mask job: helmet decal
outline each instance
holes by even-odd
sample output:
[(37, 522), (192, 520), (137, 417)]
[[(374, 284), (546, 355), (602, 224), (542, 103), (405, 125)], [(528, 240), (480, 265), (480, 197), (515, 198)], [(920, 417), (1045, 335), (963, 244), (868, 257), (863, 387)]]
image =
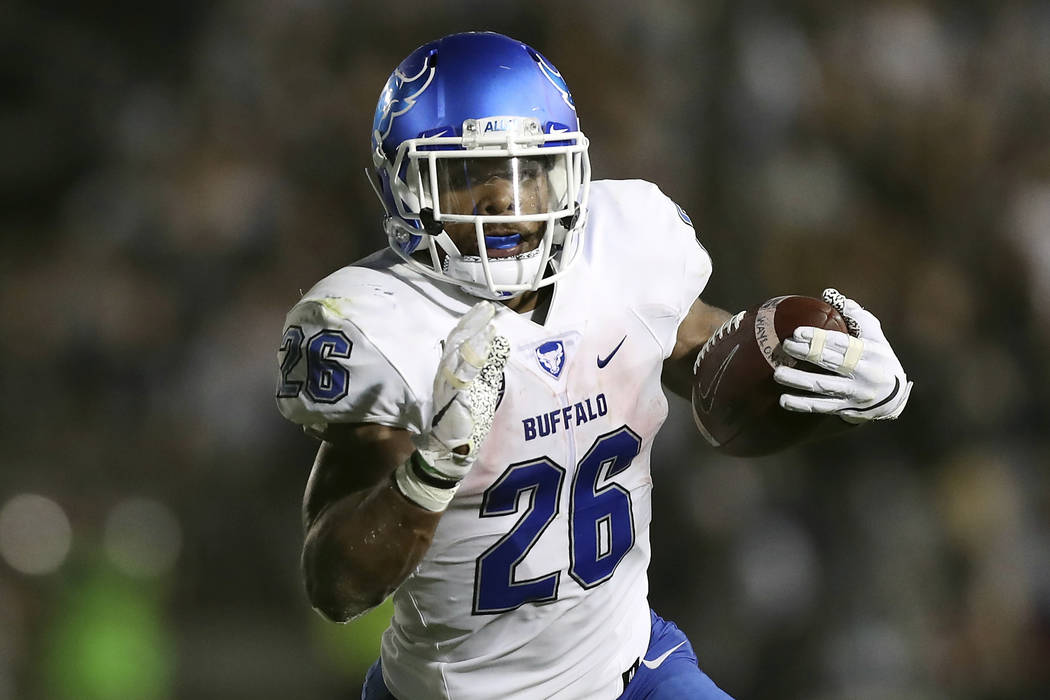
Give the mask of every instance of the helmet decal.
[(537, 63), (544, 75), (561, 95), (564, 102), (575, 112), (575, 105), (567, 85), (562, 76), (542, 55), (535, 51), (530, 49), (529, 53)]
[(436, 64), (431, 60), (432, 52), (425, 56), (419, 72), (412, 76), (406, 76), (399, 70), (395, 70), (393, 83), (385, 89), (378, 105), (375, 120), (376, 127), (373, 137), (377, 144), (381, 145), (388, 136), (396, 118), (406, 113), (414, 107), (418, 99), (432, 83), (436, 70)]

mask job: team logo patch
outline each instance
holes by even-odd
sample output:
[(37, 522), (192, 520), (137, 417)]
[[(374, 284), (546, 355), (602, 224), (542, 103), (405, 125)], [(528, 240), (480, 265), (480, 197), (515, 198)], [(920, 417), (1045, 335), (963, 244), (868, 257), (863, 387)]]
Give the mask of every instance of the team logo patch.
[(536, 354), (540, 367), (555, 378), (559, 378), (565, 363), (565, 349), (562, 340), (547, 341), (535, 349)]

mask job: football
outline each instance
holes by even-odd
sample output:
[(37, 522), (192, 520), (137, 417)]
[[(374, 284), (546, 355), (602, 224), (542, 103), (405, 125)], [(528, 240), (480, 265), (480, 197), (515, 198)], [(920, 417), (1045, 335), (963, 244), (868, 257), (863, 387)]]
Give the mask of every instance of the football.
[(818, 366), (787, 356), (780, 343), (802, 325), (848, 333), (846, 322), (836, 309), (822, 300), (806, 296), (790, 295), (772, 298), (758, 306), (739, 313), (726, 322), (703, 347), (698, 356), (692, 391), (693, 414), (697, 426), (707, 441), (721, 451), (734, 456), (757, 456), (769, 454), (802, 441), (814, 432), (822, 421), (839, 420), (833, 416), (789, 412), (779, 406), (779, 396), (786, 392), (797, 392), (775, 382), (772, 375), (775, 368), (782, 364), (823, 372)]

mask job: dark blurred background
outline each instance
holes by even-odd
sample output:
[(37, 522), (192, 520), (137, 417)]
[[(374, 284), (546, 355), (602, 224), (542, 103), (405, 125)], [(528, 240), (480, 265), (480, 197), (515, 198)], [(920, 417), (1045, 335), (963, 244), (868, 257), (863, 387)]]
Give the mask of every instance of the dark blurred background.
[[(726, 459), (704, 446), (683, 403), (676, 401), (658, 447), (651, 602), (688, 632), (709, 675), (738, 698), (1021, 699), (1050, 697), (1050, 312), (1050, 4), (1037, 1), (764, 1), (619, 0), (437, 3), (312, 0), (65, 3), (13, 0), (0, 15), (0, 227), (0, 388), (0, 699), (353, 698), (390, 608), (345, 627), (323, 623), (307, 605), (299, 577), (300, 498), (316, 444), (275, 412), (274, 361), (285, 312), (319, 277), (383, 245), (377, 204), (362, 174), (375, 102), (390, 70), (420, 43), (454, 31), (492, 28), (533, 44), (559, 67), (574, 92), (597, 178), (652, 179), (689, 211), (716, 263), (705, 300), (733, 311), (779, 293), (812, 294), (834, 285), (876, 312), (916, 386), (902, 420), (759, 460)], [(658, 232), (637, 231), (638, 246), (659, 245)]]

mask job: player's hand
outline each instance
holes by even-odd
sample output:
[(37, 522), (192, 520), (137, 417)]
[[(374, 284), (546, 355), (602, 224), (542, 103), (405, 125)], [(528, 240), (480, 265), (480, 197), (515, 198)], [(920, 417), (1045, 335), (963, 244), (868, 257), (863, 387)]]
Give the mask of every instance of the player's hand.
[(860, 423), (872, 420), (896, 419), (905, 408), (912, 386), (882, 330), (880, 322), (872, 313), (833, 289), (826, 289), (822, 297), (842, 314), (850, 330), (850, 334), (809, 327), (799, 327), (782, 345), (785, 352), (792, 357), (810, 362), (835, 374), (828, 375), (783, 365), (774, 370), (774, 379), (784, 386), (809, 392), (816, 396), (806, 396), (787, 393), (780, 396), (780, 405), (789, 411), (834, 414), (851, 423)]
[(491, 427), (510, 346), (506, 338), (495, 333), (493, 321), (496, 309), (491, 302), (482, 301), (471, 308), (460, 320), (446, 339), (433, 386), (433, 417), (430, 429), (413, 439), (417, 449), (408, 463), (399, 469), (395, 477), (403, 493), (412, 500), (431, 510), (443, 510), (475, 461), (479, 450)]

